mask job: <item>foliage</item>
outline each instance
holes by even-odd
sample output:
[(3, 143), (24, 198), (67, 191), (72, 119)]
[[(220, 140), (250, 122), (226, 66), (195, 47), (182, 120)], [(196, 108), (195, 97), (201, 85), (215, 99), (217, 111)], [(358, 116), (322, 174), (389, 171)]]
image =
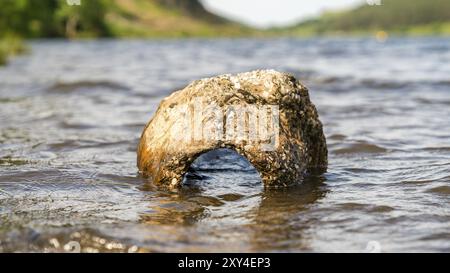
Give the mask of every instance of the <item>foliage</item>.
[[(68, 5), (65, 0), (2, 0), (0, 3), (0, 37), (10, 34), (20, 35), (27, 38), (46, 37), (65, 37), (76, 34), (75, 32), (87, 32), (92, 33), (97, 36), (104, 36), (108, 35), (108, 30), (104, 22), (107, 4), (110, 0), (82, 1), (82, 5)], [(72, 33), (67, 32), (69, 29)]]
[(307, 32), (316, 34), (339, 33), (361, 33), (373, 31), (383, 30), (401, 34), (416, 34), (420, 35), (427, 34), (450, 34), (448, 30), (448, 23), (450, 23), (450, 1), (446, 0), (381, 0), (382, 5), (369, 5), (365, 4), (350, 11), (336, 12), (327, 12), (317, 19), (307, 21), (302, 23), (296, 27), (289, 29), (295, 33), (303, 33)]
[(6, 64), (7, 60), (8, 57), (11, 56), (19, 54), (24, 52), (26, 49), (22, 41), (22, 39), (14, 35), (9, 35), (0, 39), (0, 65)]
[(27, 38), (43, 38), (60, 37), (74, 38), (81, 37), (173, 37), (196, 36), (232, 36), (248, 34), (251, 30), (238, 24), (230, 22), (205, 10), (198, 0), (184, 0), (180, 1), (166, 0), (80, 0), (82, 5), (68, 5), (67, 0), (0, 0), (0, 37), (12, 33)]

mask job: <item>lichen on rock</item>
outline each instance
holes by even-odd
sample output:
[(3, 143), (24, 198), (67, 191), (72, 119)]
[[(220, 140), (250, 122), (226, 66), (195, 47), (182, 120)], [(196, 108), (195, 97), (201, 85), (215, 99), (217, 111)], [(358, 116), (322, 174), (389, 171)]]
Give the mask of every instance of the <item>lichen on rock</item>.
[(327, 167), (327, 148), (322, 126), (315, 107), (310, 100), (307, 88), (289, 74), (270, 70), (258, 70), (234, 75), (227, 74), (195, 81), (183, 89), (175, 92), (161, 102), (154, 116), (144, 129), (139, 144), (137, 161), (140, 172), (151, 179), (156, 183), (174, 187), (180, 186), (185, 173), (196, 158), (202, 154), (218, 148), (229, 148), (244, 156), (258, 171), (265, 186), (284, 186), (300, 182), (307, 172), (325, 171)]

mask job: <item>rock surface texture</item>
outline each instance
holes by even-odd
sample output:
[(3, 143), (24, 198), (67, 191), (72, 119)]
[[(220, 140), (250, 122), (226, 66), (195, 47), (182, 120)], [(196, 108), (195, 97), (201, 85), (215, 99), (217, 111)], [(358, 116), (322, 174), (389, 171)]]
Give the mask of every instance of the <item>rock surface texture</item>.
[(247, 159), (258, 171), (265, 186), (284, 186), (300, 182), (306, 173), (318, 171), (323, 172), (327, 167), (327, 148), (322, 126), (315, 107), (310, 100), (307, 88), (291, 75), (271, 70), (259, 70), (235, 75), (224, 75), (195, 81), (182, 90), (175, 92), (163, 100), (154, 116), (146, 126), (142, 134), (138, 150), (137, 165), (143, 175), (152, 179), (155, 183), (175, 187), (180, 186), (189, 167), (198, 156), (209, 151), (220, 148), (231, 148)]

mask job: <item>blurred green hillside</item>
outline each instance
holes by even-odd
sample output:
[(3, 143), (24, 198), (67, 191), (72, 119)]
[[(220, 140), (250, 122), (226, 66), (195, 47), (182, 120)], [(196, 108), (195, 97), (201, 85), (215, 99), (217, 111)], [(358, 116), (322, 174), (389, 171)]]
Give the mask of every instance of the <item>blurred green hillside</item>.
[(382, 5), (369, 5), (363, 0), (360, 6), (350, 10), (327, 12), (317, 18), (306, 21), (291, 27), (267, 30), (256, 30), (228, 20), (208, 12), (198, 0), (80, 0), (82, 5), (69, 5), (67, 0), (0, 0), (0, 64), (6, 62), (7, 56), (25, 51), (21, 39), (40, 38), (60, 38), (130, 37), (149, 38), (210, 37), (275, 36), (362, 35), (376, 35), (383, 39), (389, 35), (450, 35), (450, 0), (381, 0)]
[(236, 23), (232, 22), (206, 11), (198, 0), (80, 0), (82, 5), (69, 5), (67, 0), (0, 0), (0, 64), (5, 63), (8, 55), (16, 54), (24, 50), (21, 39), (38, 38), (56, 38), (60, 37), (69, 38), (116, 37), (165, 38), (192, 37), (247, 36), (257, 31)]
[[(381, 31), (386, 33), (398, 35), (450, 35), (450, 0), (381, 0), (381, 5), (369, 5), (365, 1), (358, 7), (350, 10), (337, 12), (326, 12), (320, 17), (303, 22), (295, 26), (278, 31), (294, 35), (348, 35), (376, 33)], [(372, 4), (377, 1), (371, 1)]]
[(266, 35), (282, 35), (287, 34), (302, 35), (306, 34), (317, 35), (334, 33), (341, 34), (355, 34), (381, 30), (397, 33), (408, 34), (450, 34), (450, 0), (380, 0), (383, 5), (369, 5), (363, 0), (360, 6), (352, 10), (337, 12), (328, 12), (317, 18), (306, 21), (292, 27), (266, 31), (259, 31), (225, 19), (207, 11), (198, 0), (81, 0), (81, 5), (70, 6), (66, 0), (0, 0), (0, 37), (15, 36), (26, 38), (59, 37), (77, 38), (90, 37), (198, 37)]
[(81, 37), (164, 37), (201, 36), (231, 36), (244, 35), (251, 31), (250, 29), (222, 18), (206, 11), (197, 0), (80, 0), (82, 5), (69, 5), (66, 0), (0, 0), (0, 36), (12, 34), (27, 38), (56, 37), (66, 37), (70, 38)]

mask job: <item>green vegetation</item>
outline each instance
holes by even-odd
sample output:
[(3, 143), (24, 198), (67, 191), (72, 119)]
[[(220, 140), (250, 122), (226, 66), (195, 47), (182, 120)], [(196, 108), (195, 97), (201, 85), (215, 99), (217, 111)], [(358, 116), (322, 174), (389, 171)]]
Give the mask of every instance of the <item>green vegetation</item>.
[(68, 5), (65, 0), (1, 0), (0, 5), (0, 37), (10, 32), (26, 38), (47, 37), (65, 37), (69, 38), (98, 37), (173, 37), (196, 36), (208, 37), (215, 36), (242, 36), (254, 31), (249, 28), (231, 22), (210, 13), (196, 0), (81, 0), (81, 5)]
[(81, 0), (81, 5), (69, 6), (66, 0), (0, 0), (0, 64), (7, 61), (8, 56), (22, 52), (24, 47), (20, 39), (61, 37), (70, 38), (118, 37), (160, 38), (238, 36), (278, 36), (282, 35), (301, 36), (332, 35), (364, 35), (375, 33), (382, 38), (389, 34), (412, 35), (450, 35), (450, 0), (383, 0), (380, 6), (363, 4), (357, 8), (347, 11), (325, 13), (318, 18), (306, 21), (293, 27), (260, 31), (232, 22), (206, 11), (198, 0)]
[(0, 37), (7, 35), (17, 35), (26, 38), (57, 37), (69, 37), (73, 31), (84, 33), (91, 33), (96, 36), (107, 36), (107, 29), (103, 19), (106, 8), (106, 1), (102, 0), (90, 1), (83, 1), (83, 4), (79, 6), (70, 6), (63, 0), (2, 0), (0, 3)]
[(25, 45), (23, 44), (22, 39), (17, 36), (11, 35), (6, 37), (2, 37), (0, 40), (0, 65), (5, 65), (9, 56), (13, 56), (24, 52), (26, 49)]
[(169, 38), (189, 37), (246, 36), (257, 31), (233, 22), (228, 21), (206, 11), (198, 1), (174, 0), (114, 0), (106, 17), (106, 22), (113, 36), (120, 37), (171, 37)]
[(0, 64), (4, 64), (9, 56), (22, 52), (24, 48), (21, 37), (25, 39), (40, 38), (55, 38), (59, 37), (70, 38), (119, 37), (138, 37), (147, 38), (164, 37), (168, 38), (189, 37), (244, 36), (257, 32), (257, 31), (229, 21), (206, 11), (200, 3), (196, 0), (81, 0), (81, 5), (69, 5), (66, 0), (0, 0)]
[(64, 0), (2, 0), (0, 3), (0, 64), (5, 64), (9, 56), (11, 56), (21, 53), (26, 49), (22, 41), (23, 38), (58, 37), (72, 37), (77, 36), (78, 31), (84, 34), (92, 34), (92, 36), (103, 36), (107, 35), (107, 30), (102, 18), (102, 13), (105, 8), (103, 0), (93, 1), (84, 1), (83, 5), (79, 6), (69, 6)]
[(309, 20), (293, 27), (266, 31), (258, 31), (230, 21), (206, 11), (198, 0), (81, 0), (81, 5), (69, 6), (66, 0), (1, 0), (0, 5), (0, 38), (13, 35), (25, 38), (58, 37), (76, 38), (93, 37), (198, 37), (274, 35), (299, 35), (344, 34), (363, 34), (381, 30), (394, 33), (418, 35), (437, 34), (450, 34), (450, 0), (383, 0), (380, 6), (364, 4), (352, 10), (337, 12), (328, 12), (316, 19)]
[(334, 12), (328, 12), (316, 19), (309, 20), (294, 27), (278, 31), (294, 35), (325, 35), (334, 34), (341, 35), (368, 34), (383, 31), (389, 33), (400, 35), (450, 35), (450, 1), (446, 0), (381, 0), (382, 6), (364, 4), (354, 9), (348, 11)]

